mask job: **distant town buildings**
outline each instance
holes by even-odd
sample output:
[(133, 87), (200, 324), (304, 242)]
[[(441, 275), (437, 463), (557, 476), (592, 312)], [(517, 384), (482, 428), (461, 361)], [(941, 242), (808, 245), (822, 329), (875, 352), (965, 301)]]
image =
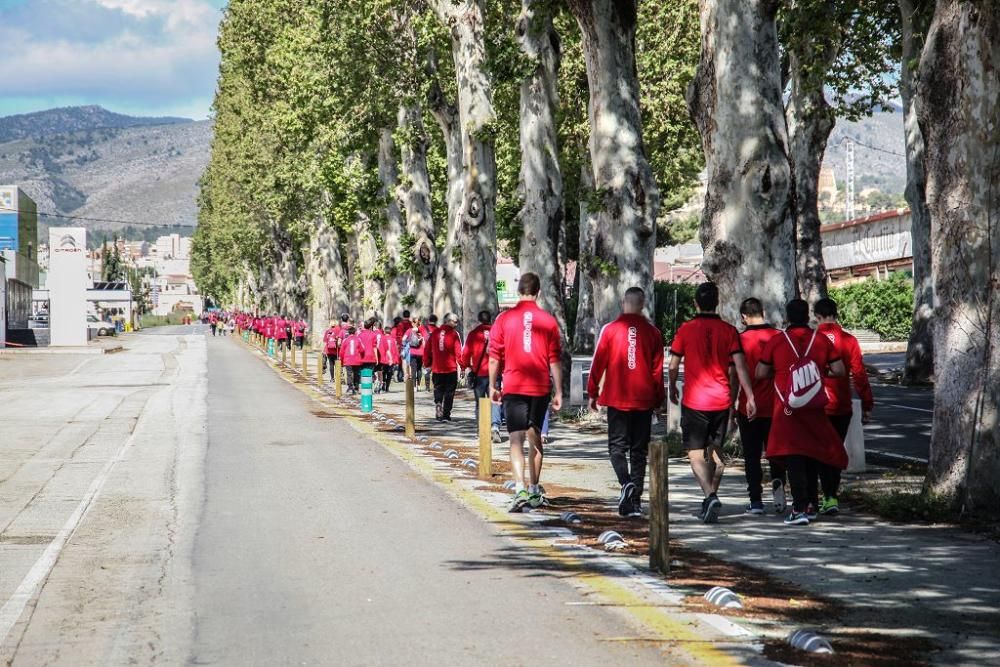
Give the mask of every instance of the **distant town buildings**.
[(4, 314), (4, 342), (6, 329), (26, 329), (32, 312), (32, 292), (39, 287), (38, 242), (38, 217), (36, 203), (16, 186), (0, 186), (0, 253), (3, 257), (3, 284), (0, 288), (0, 307)]

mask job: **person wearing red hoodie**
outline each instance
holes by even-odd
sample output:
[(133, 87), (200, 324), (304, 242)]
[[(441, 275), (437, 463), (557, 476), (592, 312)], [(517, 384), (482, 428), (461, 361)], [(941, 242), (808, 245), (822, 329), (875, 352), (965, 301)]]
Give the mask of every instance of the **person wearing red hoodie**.
[(348, 393), (352, 395), (356, 393), (360, 384), (360, 371), (365, 354), (365, 348), (353, 325), (349, 323), (346, 333), (341, 342), (339, 352), (341, 360), (347, 379)]
[(663, 367), (664, 362), (663, 339), (662, 333), (644, 317), (645, 293), (639, 286), (627, 289), (622, 301), (622, 315), (601, 329), (590, 369), (588, 388), (591, 410), (597, 411), (599, 405), (607, 407), (609, 457), (621, 488), (618, 500), (618, 511), (621, 516), (641, 516), (641, 502), (650, 440), (653, 411), (662, 406), (665, 398)]
[[(438, 315), (432, 314), (425, 318), (423, 325), (419, 327), (421, 335), (425, 341), (429, 341), (431, 336), (438, 328)], [(426, 391), (431, 391), (432, 377), (433, 373), (429, 359), (425, 359), (423, 371), (424, 382)], [(419, 385), (419, 379), (414, 381)]]
[(394, 370), (396, 366), (400, 363), (399, 350), (395, 336), (391, 327), (385, 326), (383, 332), (378, 349), (380, 361), (381, 383), (381, 388), (383, 392), (388, 392)]
[[(479, 399), (484, 398), (489, 398), (489, 358), (488, 354), (489, 340), (492, 318), (490, 311), (484, 310), (478, 313), (478, 326), (469, 333), (462, 351), (461, 364), (462, 368), (467, 369), (473, 376), (473, 389), (477, 407), (477, 420), (478, 416)], [(499, 409), (495, 405), (491, 411), (491, 425), (492, 441), (496, 443), (502, 442), (499, 427), (501, 422)]]
[(323, 340), (324, 352), (326, 361), (332, 382), (336, 381), (335, 376), (335, 367), (342, 338), (345, 334), (346, 327), (349, 317), (346, 315), (341, 315), (342, 324), (338, 325), (335, 320), (331, 320), (329, 328), (324, 333)]
[(455, 328), (459, 322), (456, 314), (450, 313), (445, 315), (443, 326), (437, 327), (430, 335), (424, 354), (424, 361), (429, 364), (433, 375), (434, 393), (437, 421), (450, 422), (455, 393), (458, 385), (458, 365), (462, 352), (462, 341)]
[(374, 374), (379, 364), (379, 353), (378, 349), (382, 335), (381, 331), (377, 326), (377, 320), (374, 316), (365, 321), (362, 330), (358, 332), (358, 336), (364, 348), (362, 360), (361, 369), (367, 369), (373, 371), (373, 391), (377, 391), (379, 388), (374, 381)]
[[(874, 404), (874, 398), (865, 367), (859, 342), (853, 335), (843, 330), (838, 321), (838, 305), (833, 299), (823, 298), (814, 303), (813, 311), (818, 324), (817, 331), (828, 338), (846, 367), (847, 373), (844, 377), (824, 377), (824, 385), (828, 400), (825, 412), (844, 443), (853, 417), (852, 384), (861, 401), (863, 423), (868, 423)], [(819, 507), (819, 514), (832, 515), (839, 512), (838, 498), (841, 470), (834, 466), (824, 465), (819, 469), (824, 498)]]

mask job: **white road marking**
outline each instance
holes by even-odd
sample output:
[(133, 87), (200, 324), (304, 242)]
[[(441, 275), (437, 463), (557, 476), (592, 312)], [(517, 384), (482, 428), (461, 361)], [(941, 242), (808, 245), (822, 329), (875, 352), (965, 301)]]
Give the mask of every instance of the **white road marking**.
[(93, 481), (83, 498), (55, 537), (29, 571), (13, 594), (0, 609), (0, 646), (4, 643), (8, 635), (21, 616), (26, 606), (53, 569), (63, 549), (85, 517), (102, 490), (111, 472), (133, 445), (135, 429)]
[(914, 411), (933, 414), (933, 410), (897, 404), (886, 404), (886, 407), (892, 407)]
[(915, 457), (877, 450), (869, 449), (868, 452), (874, 454), (885, 457), (920, 463), (927, 464), (928, 460), (923, 458)]

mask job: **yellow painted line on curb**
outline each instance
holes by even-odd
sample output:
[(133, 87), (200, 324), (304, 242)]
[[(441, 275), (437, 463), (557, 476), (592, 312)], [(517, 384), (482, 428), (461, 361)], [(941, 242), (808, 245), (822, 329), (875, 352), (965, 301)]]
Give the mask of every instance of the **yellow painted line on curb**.
[[(383, 445), (428, 480), (440, 485), (445, 492), (457, 499), (482, 518), (501, 528), (505, 536), (564, 566), (567, 574), (609, 602), (653, 633), (657, 641), (680, 644), (674, 647), (695, 659), (698, 664), (715, 665), (741, 665), (741, 660), (712, 645), (713, 640), (692, 629), (692, 623), (674, 617), (601, 572), (582, 559), (574, 557), (551, 543), (552, 535), (542, 537), (522, 534), (533, 529), (533, 525), (513, 520), (508, 513), (492, 505), (476, 492), (454, 482), (454, 476), (434, 467), (425, 457), (421, 456), (403, 443), (378, 430), (358, 417), (348, 413), (310, 382), (306, 385), (295, 381), (302, 378), (298, 372), (284, 372), (280, 364), (271, 364), (281, 378), (327, 409), (334, 409), (360, 434)], [(736, 638), (727, 638), (720, 641), (731, 643), (740, 643)]]

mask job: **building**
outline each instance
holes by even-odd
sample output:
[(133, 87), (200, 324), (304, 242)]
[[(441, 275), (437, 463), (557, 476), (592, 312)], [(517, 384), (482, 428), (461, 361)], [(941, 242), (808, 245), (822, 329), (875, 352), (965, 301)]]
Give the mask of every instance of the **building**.
[(181, 250), (181, 237), (177, 233), (158, 237), (154, 245), (156, 252), (157, 258), (161, 260), (180, 258)]
[(6, 329), (29, 329), (28, 321), (32, 313), (32, 293), (39, 285), (39, 268), (37, 260), (38, 234), (37, 205), (18, 186), (0, 186), (0, 250), (4, 258), (4, 276), (6, 291), (5, 299)]
[(153, 314), (159, 316), (165, 316), (175, 312), (181, 312), (200, 316), (204, 308), (203, 298), (199, 295), (190, 275), (181, 274), (160, 275), (153, 279), (151, 287), (151, 293), (153, 304)]
[(878, 279), (895, 271), (904, 271), (912, 273), (913, 265), (911, 227), (911, 217), (909, 209), (900, 209), (840, 223), (826, 225), (821, 228), (822, 245), (824, 261), (830, 284), (839, 284), (867, 277)]
[(178, 245), (178, 251), (176, 257), (179, 259), (190, 259), (193, 240), (192, 237), (180, 237)]

